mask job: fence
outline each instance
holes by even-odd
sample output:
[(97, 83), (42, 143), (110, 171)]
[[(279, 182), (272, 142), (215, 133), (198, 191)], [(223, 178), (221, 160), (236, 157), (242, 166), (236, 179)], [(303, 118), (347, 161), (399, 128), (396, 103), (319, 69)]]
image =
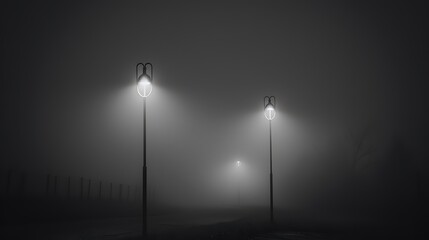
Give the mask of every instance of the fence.
[[(64, 218), (68, 219), (73, 218), (141, 215), (142, 190), (141, 185), (134, 185), (81, 177), (56, 175), (50, 174), (43, 175), (39, 174), (30, 174), (22, 172), (12, 171), (4, 172), (0, 181), (1, 207), (2, 222), (19, 221), (23, 219), (29, 220), (50, 219), (57, 220), (60, 218)], [(153, 195), (148, 199), (150, 207), (149, 213), (155, 211), (156, 206)]]
[(1, 191), (3, 197), (50, 197), (65, 198), (85, 200), (115, 200), (132, 202), (141, 201), (141, 185), (135, 185), (125, 184), (80, 177), (64, 176), (54, 175), (50, 174), (42, 175), (23, 173), (8, 171), (2, 179), (1, 178), (3, 192)]

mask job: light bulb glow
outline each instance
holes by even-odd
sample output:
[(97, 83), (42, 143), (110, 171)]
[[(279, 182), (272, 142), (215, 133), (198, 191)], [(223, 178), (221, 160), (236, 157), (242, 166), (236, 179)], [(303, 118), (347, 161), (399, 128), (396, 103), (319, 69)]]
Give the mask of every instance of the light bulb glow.
[(236, 164), (237, 167), (240, 167), (241, 166), (241, 162), (239, 161), (237, 161)]
[(144, 76), (138, 81), (137, 86), (137, 90), (138, 94), (142, 97), (147, 97), (151, 94), (152, 90), (152, 85), (148, 78), (145, 76)]
[(273, 106), (274, 105), (268, 104), (265, 109), (264, 113), (265, 117), (269, 120), (273, 120), (275, 118), (276, 112)]

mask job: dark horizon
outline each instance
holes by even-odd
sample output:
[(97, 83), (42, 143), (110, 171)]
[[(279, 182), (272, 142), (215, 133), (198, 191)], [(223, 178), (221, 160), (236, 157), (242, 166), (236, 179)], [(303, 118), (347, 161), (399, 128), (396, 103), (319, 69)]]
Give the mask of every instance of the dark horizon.
[[(226, 2), (170, 1), (84, 2), (26, 1), (18, 2), (8, 1), (2, 11), (2, 121), (3, 153), (0, 161), (3, 193), (10, 173), (18, 180), (23, 173), (38, 179), (39, 195), (44, 193), (46, 174), (61, 177), (63, 184), (70, 175), (78, 185), (80, 178), (139, 188), (141, 184), (142, 148), (142, 99), (136, 92), (135, 65), (140, 62), (151, 62), (154, 68), (153, 93), (147, 98), (147, 137), (148, 185), (151, 204), (189, 209), (236, 208), (238, 183), (240, 188), (240, 204), (247, 207), (263, 208), (269, 206), (269, 155), (268, 123), (263, 114), (263, 96), (277, 96), (276, 117), (272, 122), (273, 138), (274, 194), (275, 209), (309, 220), (340, 222), (344, 220), (392, 219), (392, 225), (427, 211), (424, 204), (428, 196), (427, 125), (429, 118), (427, 109), (428, 95), (428, 20), (423, 1), (404, 2), (280, 1), (248, 1)], [(236, 160), (243, 163), (239, 173), (235, 167)], [(389, 215), (393, 208), (398, 211), (394, 218)]]

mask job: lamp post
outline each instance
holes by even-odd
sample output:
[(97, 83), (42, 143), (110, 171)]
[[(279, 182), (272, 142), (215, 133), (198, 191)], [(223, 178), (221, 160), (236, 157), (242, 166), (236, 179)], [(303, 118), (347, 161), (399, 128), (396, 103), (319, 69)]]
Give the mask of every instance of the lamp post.
[(264, 99), (264, 114), (268, 121), (269, 119), (269, 131), (270, 151), (270, 222), (272, 223), (274, 222), (273, 207), (273, 182), (272, 161), (272, 139), (271, 122), (275, 117), (276, 112), (275, 110), (276, 100), (274, 96), (265, 96)]
[(241, 198), (240, 187), (240, 183), (241, 173), (240, 169), (242, 162), (238, 160), (237, 162), (236, 160), (237, 176), (237, 197), (238, 207), (240, 207)]
[[(142, 234), (144, 237), (147, 233), (147, 176), (146, 153), (146, 98), (150, 95), (152, 91), (153, 71), (153, 67), (151, 63), (138, 63), (136, 66), (136, 71), (137, 91), (140, 96), (143, 97), (143, 154), (142, 189), (143, 194), (142, 207)], [(142, 73), (139, 73), (139, 70), (142, 66)], [(148, 74), (148, 67), (150, 67), (150, 74)]]

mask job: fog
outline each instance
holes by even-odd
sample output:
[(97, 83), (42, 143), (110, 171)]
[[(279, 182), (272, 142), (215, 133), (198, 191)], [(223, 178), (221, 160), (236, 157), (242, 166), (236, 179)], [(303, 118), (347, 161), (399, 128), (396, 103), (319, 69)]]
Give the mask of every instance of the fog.
[[(410, 167), (410, 176), (419, 175), (422, 194), (427, 196), (427, 152), (425, 147), (427, 132), (426, 93), (427, 65), (422, 52), (427, 53), (426, 18), (418, 6), (389, 3), (380, 4), (306, 1), (196, 2), (176, 2), (117, 1), (100, 4), (90, 3), (10, 3), (3, 17), (2, 104), (5, 114), (2, 118), (5, 146), (1, 169), (44, 174), (54, 174), (141, 185), (143, 100), (136, 92), (135, 67), (138, 62), (151, 62), (154, 67), (154, 89), (147, 101), (147, 152), (149, 196), (160, 204), (187, 207), (206, 207), (269, 206), (269, 140), (268, 123), (263, 114), (263, 96), (272, 95), (277, 99), (277, 115), (272, 124), (275, 207), (293, 211), (319, 209), (341, 202), (350, 187), (345, 179), (354, 175), (372, 197), (381, 187), (392, 152), (400, 145), (404, 155), (398, 162)], [(238, 160), (243, 164), (238, 169), (235, 164)], [(391, 196), (382, 192), (383, 200)], [(362, 148), (355, 150), (361, 141)]]

